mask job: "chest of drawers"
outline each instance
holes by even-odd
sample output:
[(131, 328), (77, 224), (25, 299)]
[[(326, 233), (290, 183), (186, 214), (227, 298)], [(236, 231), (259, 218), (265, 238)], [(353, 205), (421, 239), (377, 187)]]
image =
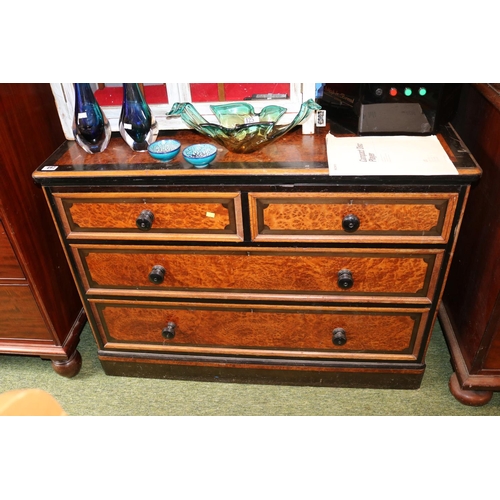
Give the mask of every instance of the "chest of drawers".
[[(35, 179), (43, 186), (96, 339), (100, 362), (108, 375), (357, 387), (419, 388), (425, 368), (425, 356), (470, 185), (480, 174), (480, 170), (448, 127), (442, 140), (460, 175), (433, 177), (376, 176), (364, 177), (329, 177), (324, 132), (308, 136), (295, 131), (257, 153), (236, 156), (220, 147), (217, 160), (206, 169), (192, 169), (180, 159), (163, 165), (145, 154), (132, 153), (120, 138), (113, 138), (106, 152), (88, 156), (74, 144), (67, 143), (34, 172)], [(204, 140), (192, 131), (173, 133), (183, 146)]]

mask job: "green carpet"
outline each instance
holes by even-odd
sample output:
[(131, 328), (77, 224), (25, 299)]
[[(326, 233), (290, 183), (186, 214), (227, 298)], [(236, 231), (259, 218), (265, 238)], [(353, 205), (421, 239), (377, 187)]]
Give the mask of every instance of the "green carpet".
[(87, 324), (83, 331), (79, 348), (83, 361), (81, 372), (70, 380), (55, 374), (50, 363), (37, 357), (0, 355), (0, 393), (9, 390), (27, 388), (40, 388), (53, 395), (69, 415), (76, 416), (433, 416), (459, 416), (500, 415), (500, 393), (495, 393), (490, 403), (482, 407), (466, 407), (454, 399), (448, 388), (448, 380), (452, 372), (448, 350), (440, 326), (436, 324), (427, 357), (427, 367), (420, 390), (382, 390), (281, 386), (182, 381), (113, 377), (105, 375), (97, 358), (95, 341)]

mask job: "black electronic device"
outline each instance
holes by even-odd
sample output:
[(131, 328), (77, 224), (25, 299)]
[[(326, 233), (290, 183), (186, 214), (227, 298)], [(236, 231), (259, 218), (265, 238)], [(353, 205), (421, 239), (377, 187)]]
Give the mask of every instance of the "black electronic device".
[(317, 101), (326, 111), (327, 119), (339, 126), (359, 135), (430, 135), (436, 133), (440, 125), (450, 120), (459, 97), (462, 84), (422, 83), (376, 83), (342, 84), (328, 83), (324, 85), (322, 98)]
[(443, 91), (443, 84), (423, 83), (405, 83), (401, 84), (369, 83), (371, 84), (360, 84), (358, 132), (360, 135), (367, 134), (394, 134), (429, 135), (435, 133), (436, 117)]

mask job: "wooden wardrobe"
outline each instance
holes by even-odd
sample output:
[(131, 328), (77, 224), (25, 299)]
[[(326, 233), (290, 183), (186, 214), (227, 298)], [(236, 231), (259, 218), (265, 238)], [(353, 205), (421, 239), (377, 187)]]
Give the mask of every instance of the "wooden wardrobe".
[(86, 317), (60, 242), (55, 229), (42, 189), (33, 182), (32, 172), (65, 141), (50, 85), (33, 83), (21, 84), (0, 83), (0, 370), (3, 354), (32, 355), (51, 360), (54, 370), (62, 376), (71, 377), (77, 374), (81, 367), (81, 357), (77, 350), (81, 330), (86, 322)]

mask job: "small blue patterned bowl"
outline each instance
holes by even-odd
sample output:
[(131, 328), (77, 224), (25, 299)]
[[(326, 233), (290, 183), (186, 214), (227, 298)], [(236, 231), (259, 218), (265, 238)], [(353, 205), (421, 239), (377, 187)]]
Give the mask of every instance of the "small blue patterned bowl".
[(148, 146), (148, 151), (151, 156), (156, 159), (162, 161), (169, 161), (173, 159), (179, 153), (181, 145), (178, 141), (170, 139), (166, 139), (162, 140), (159, 140), (153, 143)]
[(217, 147), (211, 144), (195, 144), (190, 146), (189, 146), (183, 150), (183, 155), (186, 161), (190, 163), (197, 168), (201, 168), (205, 167), (215, 159), (217, 152)]

